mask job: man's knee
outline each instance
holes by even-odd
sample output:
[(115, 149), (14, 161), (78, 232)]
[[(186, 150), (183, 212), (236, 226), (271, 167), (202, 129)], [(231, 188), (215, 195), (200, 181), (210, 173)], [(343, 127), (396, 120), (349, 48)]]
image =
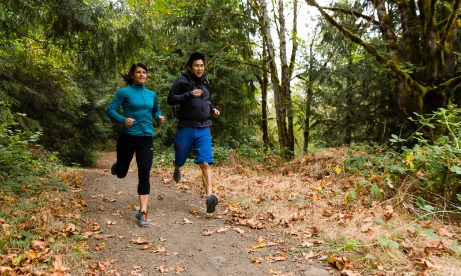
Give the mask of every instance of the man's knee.
[(201, 162), (199, 163), (198, 163), (201, 169), (204, 170), (209, 168), (210, 166), (208, 162)]

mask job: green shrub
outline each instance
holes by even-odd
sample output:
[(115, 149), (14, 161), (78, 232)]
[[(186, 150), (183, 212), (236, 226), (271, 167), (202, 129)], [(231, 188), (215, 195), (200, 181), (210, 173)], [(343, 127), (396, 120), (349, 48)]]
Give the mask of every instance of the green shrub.
[(461, 109), (452, 105), (444, 109), (440, 109), (429, 116), (416, 115), (419, 119), (415, 122), (422, 126), (408, 138), (403, 138), (393, 134), (390, 140), (391, 144), (396, 146), (398, 151), (369, 146), (356, 149), (360, 153), (352, 155), (352, 149), (343, 163), (348, 171), (359, 173), (364, 178), (356, 183), (356, 188), (346, 196), (346, 200), (356, 197), (363, 188), (368, 186), (375, 196), (380, 197), (382, 189), (389, 187), (397, 187), (404, 182), (413, 184), (420, 191), (417, 197), (424, 196), (431, 199), (440, 198), (459, 204), (456, 194), (461, 194), (461, 151), (460, 147), (461, 137)]
[[(21, 193), (27, 186), (29, 191), (33, 191), (41, 181), (35, 181), (39, 178), (42, 178), (50, 173), (58, 163), (56, 156), (52, 153), (48, 153), (35, 143), (41, 137), (41, 131), (31, 132), (22, 130), (15, 120), (15, 115), (11, 113), (7, 103), (0, 101), (0, 117), (1, 121), (0, 126), (0, 183), (2, 183), (1, 189), (8, 193)], [(16, 116), (25, 116), (18, 113)]]

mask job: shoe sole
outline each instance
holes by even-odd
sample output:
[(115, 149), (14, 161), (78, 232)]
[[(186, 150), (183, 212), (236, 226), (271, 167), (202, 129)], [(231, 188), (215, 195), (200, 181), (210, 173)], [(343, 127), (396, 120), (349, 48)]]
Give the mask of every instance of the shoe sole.
[(217, 204), (218, 206), (218, 200), (216, 196), (214, 195), (210, 195), (208, 199), (206, 201), (207, 213), (211, 213), (215, 212), (215, 208)]

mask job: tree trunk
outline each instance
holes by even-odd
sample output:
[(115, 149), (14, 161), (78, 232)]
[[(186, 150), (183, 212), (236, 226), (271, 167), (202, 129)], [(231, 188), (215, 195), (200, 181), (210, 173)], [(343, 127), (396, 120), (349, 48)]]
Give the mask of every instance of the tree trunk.
[[(366, 19), (380, 28), (382, 41), (386, 44), (386, 54), (377, 50), (379, 46), (375, 46), (370, 42), (366, 42), (352, 32), (353, 29), (340, 24), (323, 8), (318, 5), (315, 0), (305, 0), (308, 4), (317, 7), (324, 18), (354, 43), (361, 46), (382, 65), (388, 69), (390, 80), (394, 85), (393, 94), (404, 117), (413, 117), (415, 113), (423, 115), (444, 107), (451, 103), (461, 103), (461, 75), (456, 71), (459, 64), (454, 55), (461, 50), (456, 38), (460, 28), (459, 19), (461, 15), (461, 0), (441, 1), (421, 1), (409, 0), (403, 1), (385, 0), (363, 1), (370, 6), (363, 8), (377, 15), (378, 22), (374, 22), (374, 17), (363, 15), (358, 11), (351, 12), (346, 9), (330, 9), (336, 12), (341, 12), (356, 16), (361, 20)], [(391, 21), (388, 10), (392, 11), (398, 16)]]
[(261, 26), (263, 39), (267, 47), (267, 54), (269, 58), (270, 77), (274, 93), (274, 97), (276, 117), (277, 127), (280, 149), (283, 155), (287, 159), (292, 159), (294, 156), (294, 133), (291, 94), (291, 79), (294, 68), (296, 53), (298, 46), (296, 40), (297, 0), (294, 1), (295, 8), (295, 12), (293, 24), (293, 50), (289, 65), (287, 55), (287, 35), (284, 11), (284, 4), (283, 0), (279, 1), (278, 12), (276, 17), (280, 26), (278, 33), (280, 45), (281, 78), (278, 74), (274, 44), (271, 33), (267, 2), (264, 0), (255, 0), (260, 7), (256, 9)]
[[(270, 142), (268, 130), (268, 115), (267, 94), (269, 81), (268, 80), (267, 71), (263, 70), (261, 76), (257, 74), (256, 76), (260, 85), (261, 89), (261, 115), (262, 113), (261, 120), (261, 124), (262, 138), (264, 146), (264, 149), (268, 150), (270, 147)], [(262, 67), (263, 68), (267, 68), (267, 62), (265, 54), (267, 50), (266, 44), (264, 40), (263, 43)]]

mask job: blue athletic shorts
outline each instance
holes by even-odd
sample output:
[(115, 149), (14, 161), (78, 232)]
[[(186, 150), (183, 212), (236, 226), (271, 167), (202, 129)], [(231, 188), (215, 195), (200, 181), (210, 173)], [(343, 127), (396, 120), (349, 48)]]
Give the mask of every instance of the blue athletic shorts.
[(206, 162), (213, 165), (214, 161), (212, 151), (212, 139), (209, 127), (198, 128), (188, 127), (183, 128), (179, 128), (176, 134), (174, 139), (175, 159), (175, 164), (178, 166), (183, 166), (192, 149), (193, 149), (195, 153), (195, 157), (194, 161), (196, 164)]

